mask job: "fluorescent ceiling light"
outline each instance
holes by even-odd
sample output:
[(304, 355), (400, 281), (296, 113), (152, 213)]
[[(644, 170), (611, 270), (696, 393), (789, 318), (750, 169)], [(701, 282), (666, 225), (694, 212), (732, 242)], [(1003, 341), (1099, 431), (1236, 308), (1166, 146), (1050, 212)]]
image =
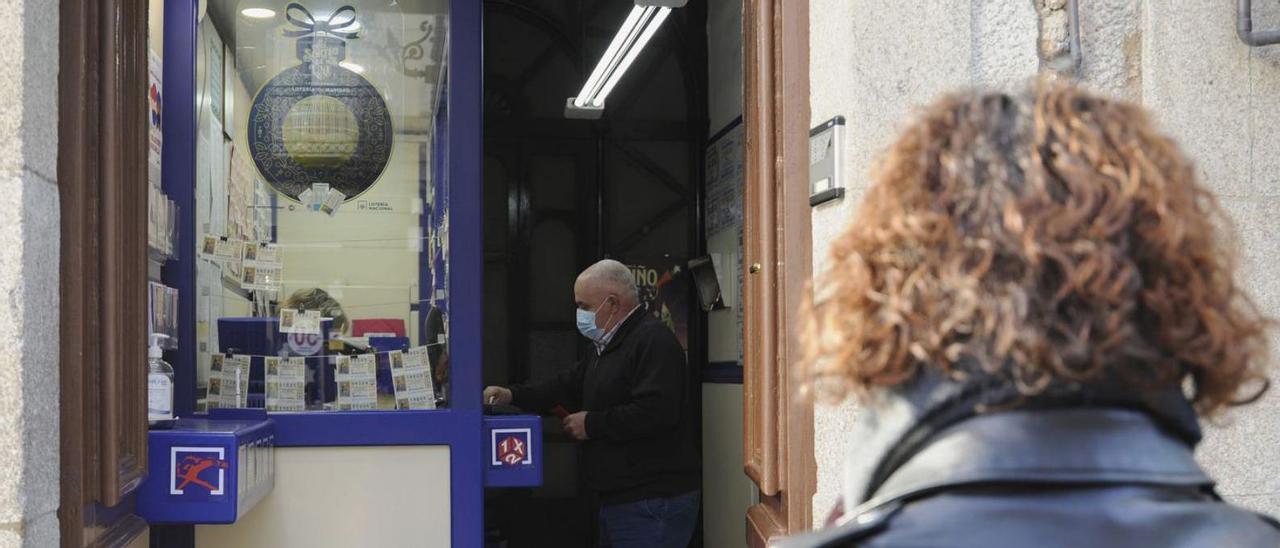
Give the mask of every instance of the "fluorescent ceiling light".
[(249, 18), (262, 19), (271, 18), (275, 17), (276, 13), (275, 11), (267, 8), (246, 8), (241, 10), (241, 14)]
[(614, 70), (598, 93), (592, 100), (591, 105), (595, 107), (603, 107), (604, 100), (616, 85), (622, 76), (636, 59), (638, 55), (671, 11), (671, 8), (658, 8), (646, 27), (645, 26), (634, 46), (628, 49), (619, 66)]
[(670, 13), (671, 7), (635, 6), (631, 11), (576, 97), (570, 99), (566, 105), (566, 116), (574, 118), (598, 118), (604, 106), (605, 100), (627, 70)]

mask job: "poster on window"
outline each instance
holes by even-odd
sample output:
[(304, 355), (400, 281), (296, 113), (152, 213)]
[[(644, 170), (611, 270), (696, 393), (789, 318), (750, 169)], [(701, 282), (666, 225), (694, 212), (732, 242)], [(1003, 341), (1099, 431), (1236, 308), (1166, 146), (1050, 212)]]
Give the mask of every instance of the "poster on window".
[(162, 79), (163, 67), (162, 60), (154, 50), (148, 50), (148, 122), (148, 181), (153, 187), (161, 187), (161, 155), (163, 138), (162, 125)]
[(689, 277), (685, 267), (686, 260), (667, 257), (648, 259), (640, 258), (622, 261), (632, 270), (639, 290), (641, 302), (647, 306), (648, 312), (661, 321), (675, 333), (683, 349), (688, 350), (688, 324), (691, 314), (690, 286)]
[(353, 54), (369, 50), (348, 47), (350, 42), (360, 39), (358, 18), (363, 15), (351, 5), (340, 7), (319, 20), (303, 4), (291, 3), (286, 10), (289, 27), (284, 30), (284, 37), (296, 39), (297, 63), (278, 72), (261, 87), (250, 106), (247, 124), (249, 153), (265, 181), (288, 199), (304, 202), (302, 194), (318, 182), (332, 185), (334, 193), (310, 197), (312, 202), (320, 201), (323, 212), (332, 215), (340, 202), (362, 195), (381, 177), (390, 160), (393, 138), (391, 113), (379, 89), (350, 67), (352, 63), (368, 62)]

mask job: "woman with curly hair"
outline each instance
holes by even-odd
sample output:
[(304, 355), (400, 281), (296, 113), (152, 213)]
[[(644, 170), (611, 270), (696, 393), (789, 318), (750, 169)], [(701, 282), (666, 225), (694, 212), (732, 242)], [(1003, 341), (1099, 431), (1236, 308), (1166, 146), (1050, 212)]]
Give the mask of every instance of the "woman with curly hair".
[(862, 404), (847, 464), (842, 501), (827, 531), (788, 541), (797, 546), (1280, 546), (1276, 521), (1222, 503), (1192, 456), (1201, 435), (1197, 419), (1258, 399), (1266, 389), (1267, 331), (1271, 323), (1234, 282), (1235, 261), (1221, 226), (1229, 226), (1211, 194), (1196, 181), (1194, 167), (1139, 107), (1046, 83), (1020, 94), (966, 93), (942, 98), (906, 128), (887, 153), (854, 219), (831, 246), (829, 269), (816, 280), (814, 299), (804, 309), (807, 386), (815, 396), (831, 401), (853, 394)]

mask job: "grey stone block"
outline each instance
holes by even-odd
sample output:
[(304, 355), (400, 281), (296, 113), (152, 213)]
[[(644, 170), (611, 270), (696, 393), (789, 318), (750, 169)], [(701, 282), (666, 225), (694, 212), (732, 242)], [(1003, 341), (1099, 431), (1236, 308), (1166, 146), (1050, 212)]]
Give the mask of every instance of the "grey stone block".
[(1026, 84), (1037, 72), (1039, 64), (1036, 48), (1038, 30), (1036, 9), (1031, 1), (996, 2), (974, 1), (971, 8), (972, 32), (970, 73), (972, 84), (1005, 89), (1014, 89)]
[(1263, 311), (1280, 316), (1280, 263), (1276, 260), (1280, 255), (1280, 214), (1280, 197), (1236, 198), (1225, 197), (1219, 200), (1224, 212), (1230, 219), (1236, 241), (1229, 244), (1236, 247), (1240, 262), (1237, 280)]
[(22, 331), (23, 408), (24, 482), (27, 514), (57, 511), (59, 497), (59, 469), (60, 463), (59, 440), (59, 317), (60, 217), (57, 187), (26, 170), (23, 175), (23, 231), (24, 237), (22, 267), (24, 321)]
[(832, 241), (846, 230), (849, 223), (853, 221), (866, 190), (860, 188), (848, 188), (843, 199), (822, 204), (812, 209), (811, 214), (813, 259), (813, 271), (815, 275), (824, 272), (828, 262), (828, 249)]
[(1140, 10), (1140, 0), (1079, 0), (1081, 35), (1082, 65), (1080, 69), (1081, 80), (1090, 88), (1116, 96), (1136, 101), (1141, 99), (1142, 37)]
[(814, 0), (810, 7), (811, 113), (814, 124), (840, 113), (847, 117), (849, 168), (845, 187), (860, 187), (875, 154), (888, 145), (896, 129), (911, 110), (957, 87), (970, 84), (971, 47), (970, 6), (964, 3), (921, 3), (886, 0), (851, 2), (844, 0)]
[(1143, 99), (1166, 131), (1174, 136), (1197, 163), (1197, 173), (1206, 184), (1221, 195), (1236, 196), (1251, 195), (1248, 127), (1250, 123), (1249, 94), (1249, 50), (1235, 36), (1235, 4), (1228, 2), (1149, 0), (1144, 17), (1142, 64)]
[(0, 523), (0, 548), (23, 548), (23, 538), (16, 525)]
[(9, 0), (0, 3), (14, 18), (14, 24), (5, 25), (0, 31), (0, 65), (10, 68), (0, 73), (0, 133), (0, 170), (17, 171), (26, 166), (51, 182), (56, 178), (57, 137), (58, 25), (58, 2)]
[(1223, 498), (1229, 502), (1243, 507), (1253, 511), (1258, 512), (1274, 517), (1280, 516), (1280, 495), (1276, 494), (1264, 495), (1227, 495)]
[(59, 545), (60, 535), (58, 519), (55, 512), (49, 512), (30, 520), (25, 524), (23, 537), (23, 546), (30, 548), (54, 547)]
[(59, 496), (58, 399), (58, 316), (59, 218), (57, 190), (53, 185), (29, 171), (0, 174), (0, 184), (12, 192), (0, 193), (0, 209), (19, 213), (0, 217), (0, 340), (13, 341), (8, 351), (0, 355), (0, 523), (20, 523), (34, 516), (56, 511)]
[[(1280, 92), (1280, 46), (1257, 47), (1249, 49), (1249, 60), (1250, 96), (1248, 105), (1250, 122), (1247, 128), (1239, 128), (1249, 133), (1248, 147), (1251, 165), (1249, 184), (1246, 188), (1251, 195), (1280, 196)], [(1280, 2), (1254, 2), (1254, 29), (1280, 29)]]
[(859, 408), (852, 398), (847, 400), (838, 405), (815, 404), (814, 440), (817, 483), (817, 490), (812, 500), (814, 526), (820, 526), (831, 511), (842, 493), (845, 462), (848, 458), (847, 448), (850, 441), (846, 433), (852, 431), (854, 422), (858, 419)]

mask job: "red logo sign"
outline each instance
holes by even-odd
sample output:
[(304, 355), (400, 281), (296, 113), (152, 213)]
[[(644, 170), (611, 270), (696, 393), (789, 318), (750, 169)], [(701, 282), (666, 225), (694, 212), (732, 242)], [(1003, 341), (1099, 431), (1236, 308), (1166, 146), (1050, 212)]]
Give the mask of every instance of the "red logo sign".
[(521, 464), (527, 458), (528, 446), (527, 441), (516, 435), (511, 435), (503, 438), (498, 444), (497, 451), (498, 460), (508, 466), (513, 466)]
[(230, 469), (230, 464), (225, 458), (223, 449), (218, 447), (173, 447), (172, 451), (170, 487), (170, 495), (193, 494), (198, 497), (205, 496), (218, 496), (224, 494), (224, 480), (226, 471)]
[(200, 478), (201, 473), (210, 469), (227, 469), (229, 464), (224, 460), (206, 457), (186, 456), (175, 471), (178, 480), (177, 488), (182, 489), (188, 485), (193, 483), (211, 491), (220, 490), (212, 484)]

